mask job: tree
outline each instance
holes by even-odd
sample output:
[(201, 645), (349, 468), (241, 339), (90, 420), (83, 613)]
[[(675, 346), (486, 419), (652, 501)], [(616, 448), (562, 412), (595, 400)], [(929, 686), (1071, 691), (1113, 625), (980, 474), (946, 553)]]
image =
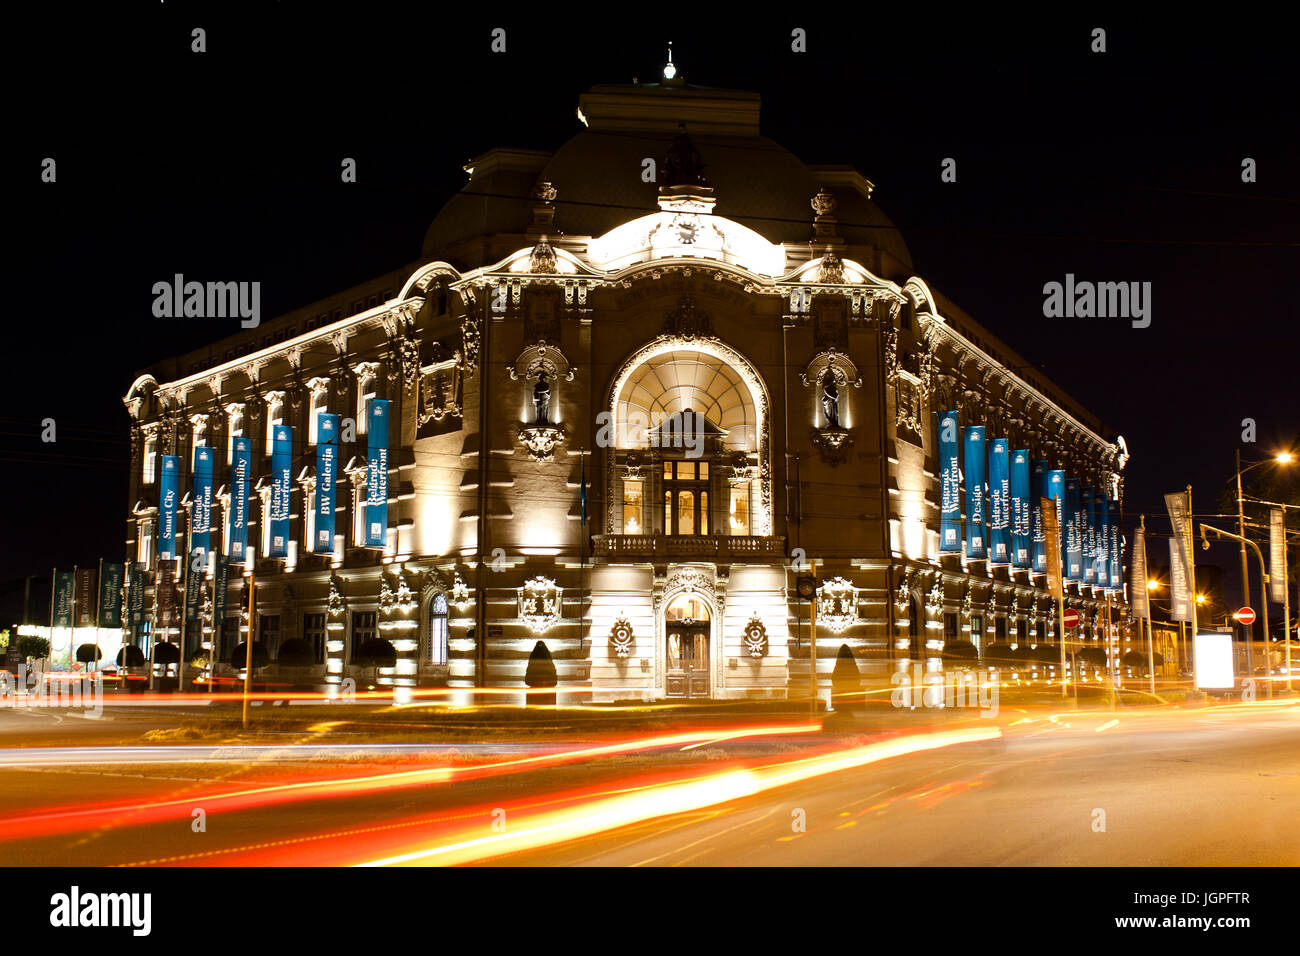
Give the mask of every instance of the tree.
[(48, 657), (50, 645), (48, 639), (33, 635), (27, 635), (18, 637), (17, 644), (19, 656), (25, 660), (42, 659)]
[(101, 660), (103, 656), (101, 648), (95, 644), (86, 643), (76, 647), (75, 658), (78, 663), (89, 665), (93, 663), (97, 663)]

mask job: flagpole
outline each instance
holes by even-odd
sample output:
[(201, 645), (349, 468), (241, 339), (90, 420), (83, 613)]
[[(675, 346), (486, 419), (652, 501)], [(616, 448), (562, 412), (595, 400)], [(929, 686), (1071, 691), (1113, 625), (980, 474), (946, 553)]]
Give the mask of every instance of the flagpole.
[[(49, 649), (53, 648), (54, 625), (55, 615), (55, 608), (57, 597), (57, 568), (52, 568), (51, 604), (50, 605), (50, 625), (47, 644)], [(74, 588), (75, 586), (75, 573), (74, 575)], [(24, 660), (24, 667), (26, 663)]]
[(1180, 529), (1186, 543), (1185, 548), (1189, 587), (1188, 603), (1190, 608), (1191, 624), (1190, 632), (1193, 687), (1197, 687), (1197, 673), (1195, 647), (1195, 642), (1198, 630), (1197, 605), (1195, 600), (1197, 592), (1195, 580), (1195, 567), (1193, 541), (1194, 537), (1192, 495), (1192, 487), (1189, 483), (1186, 488), (1187, 502), (1187, 522), (1185, 533)]
[(94, 661), (95, 669), (98, 670), (101, 651), (100, 646), (99, 624), (101, 612), (103, 579), (103, 560), (101, 556), (99, 560), (99, 568), (96, 581), (95, 639), (96, 653)]
[[(1155, 696), (1154, 660), (1153, 637), (1151, 622), (1150, 598), (1148, 594), (1146, 605), (1146, 625), (1148, 649), (1149, 679), (1149, 689), (1151, 694)], [(1142, 548), (1142, 569), (1147, 569), (1147, 560), (1145, 540), (1145, 514), (1141, 514), (1140, 521)], [(1142, 587), (1147, 586), (1143, 580)]]

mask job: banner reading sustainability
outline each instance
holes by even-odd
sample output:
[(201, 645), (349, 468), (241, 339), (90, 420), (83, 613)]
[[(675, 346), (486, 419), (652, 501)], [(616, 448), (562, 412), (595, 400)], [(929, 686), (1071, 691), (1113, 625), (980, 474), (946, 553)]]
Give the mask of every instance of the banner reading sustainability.
[(234, 437), (231, 466), (230, 525), (229, 558), (238, 563), (244, 563), (248, 539), (249, 498), (250, 493), (252, 460), (251, 439), (244, 437)]

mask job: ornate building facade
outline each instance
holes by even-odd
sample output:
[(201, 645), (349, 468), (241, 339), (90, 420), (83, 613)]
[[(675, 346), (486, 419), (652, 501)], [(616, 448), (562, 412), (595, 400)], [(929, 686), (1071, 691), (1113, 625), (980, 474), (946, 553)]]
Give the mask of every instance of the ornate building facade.
[[(871, 680), (923, 658), (935, 666), (946, 641), (1043, 643), (1056, 639), (1044, 574), (941, 551), (936, 413), (948, 410), (1121, 500), (1126, 450), (1117, 436), (915, 274), (902, 237), (872, 201), (873, 184), (851, 167), (808, 165), (758, 133), (759, 97), (665, 81), (662, 85), (596, 86), (580, 99), (581, 132), (553, 153), (495, 148), (470, 163), (468, 184), (434, 218), (420, 260), (366, 285), (147, 371), (127, 391), (133, 452), (127, 558), (158, 574), (159, 461), (171, 454), (188, 470), (196, 447), (213, 447), (212, 549), (230, 552), (236, 439), (251, 439), (253, 483), (246, 527), (256, 557), (257, 636), (273, 661), (291, 639), (311, 649), (298, 674), (331, 687), (350, 677), (403, 686), (523, 688), (553, 672), (561, 703), (672, 698), (783, 698), (808, 692), (809, 606), (794, 594), (795, 577), (816, 568), (820, 681)], [(318, 547), (317, 428), (323, 411), (340, 418), (333, 543)], [(293, 428), (287, 554), (270, 558), (272, 431)], [(389, 403), (383, 546), (368, 545), (367, 510), (375, 517), (366, 430), (375, 401)], [(206, 626), (226, 662), (247, 625), (247, 578), (232, 574), (227, 614)], [(1107, 599), (1097, 587), (1071, 585), (1067, 599), (1093, 627)], [(382, 639), (395, 656), (380, 668), (361, 648)], [(178, 535), (187, 534), (189, 495), (179, 503)]]

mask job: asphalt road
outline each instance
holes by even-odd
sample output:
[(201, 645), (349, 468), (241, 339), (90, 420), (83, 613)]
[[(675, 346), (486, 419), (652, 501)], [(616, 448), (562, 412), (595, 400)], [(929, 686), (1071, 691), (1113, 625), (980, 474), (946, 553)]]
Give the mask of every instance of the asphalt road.
[[(80, 750), (67, 760), (33, 747), (24, 766), (11, 752), (0, 765), (0, 865), (165, 865), (354, 864), (381, 861), (554, 865), (1300, 865), (1300, 708), (1238, 707), (1219, 710), (1069, 715), (1005, 713), (997, 723), (1003, 736), (831, 770), (736, 797), (727, 790), (734, 768), (792, 766), (812, 753), (860, 748), (865, 738), (850, 734), (714, 744), (694, 749), (670, 748), (466, 780), (401, 778), (403, 785), (282, 794), (275, 788), (330, 771), (383, 777), (430, 766), (431, 754), (409, 750), (385, 754), (364, 747), (346, 757), (326, 751), (299, 765), (270, 749), (245, 748), (243, 762), (163, 747), (148, 765), (132, 766), (123, 750)], [(557, 819), (578, 820), (601, 831), (556, 843), (545, 839), (515, 853), (506, 837)], [(638, 800), (631, 825), (603, 827), (604, 805), (632, 794)], [(256, 799), (213, 797), (216, 790), (256, 790)], [(452, 861), (436, 849), (452, 845), (471, 855)], [(503, 762), (525, 753), (513, 743), (498, 749)], [(698, 788), (681, 804), (671, 794), (683, 785)], [(492, 747), (476, 747), (470, 758), (482, 762)], [(994, 721), (966, 720), (963, 726), (993, 728)], [(204, 810), (204, 827), (196, 830), (193, 811)], [(918, 721), (914, 729), (925, 733), (937, 725)]]

